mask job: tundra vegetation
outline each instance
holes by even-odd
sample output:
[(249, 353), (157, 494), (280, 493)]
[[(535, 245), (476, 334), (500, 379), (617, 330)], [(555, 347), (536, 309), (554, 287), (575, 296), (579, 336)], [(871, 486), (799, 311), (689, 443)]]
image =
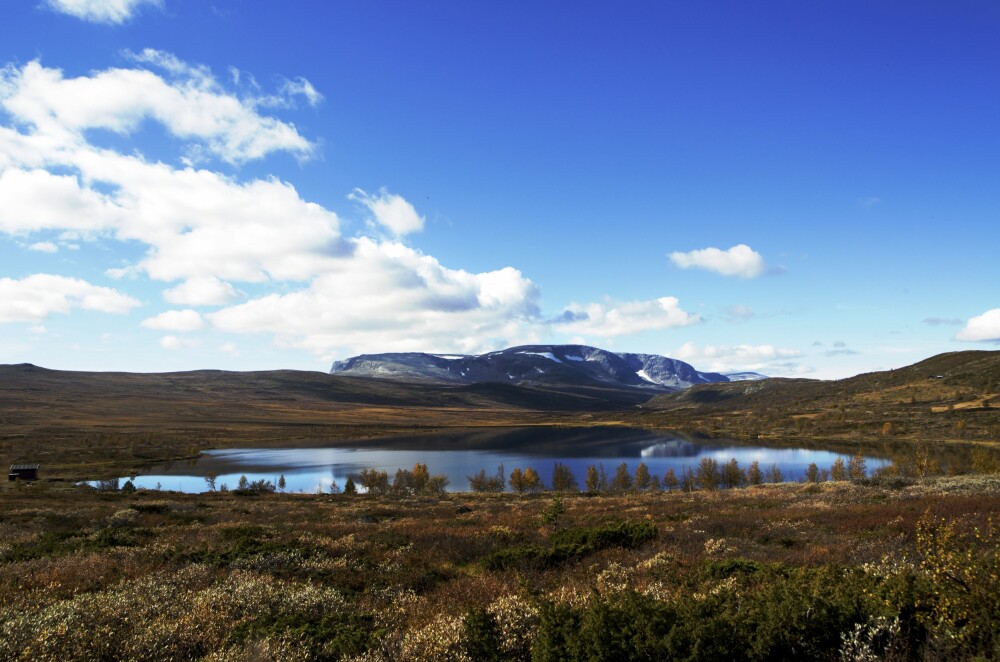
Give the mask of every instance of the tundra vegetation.
[[(1000, 460), (1000, 352), (958, 352), (900, 369), (831, 382), (774, 379), (756, 383), (708, 384), (627, 407), (594, 407), (594, 392), (475, 385), (459, 388), (334, 378), (316, 373), (180, 373), (169, 375), (59, 373), (28, 366), (1, 367), (0, 456), (7, 463), (41, 461), (46, 481), (0, 484), (0, 660), (665, 660), (937, 660), (1000, 659)], [(658, 476), (645, 467), (591, 465), (579, 478), (562, 465), (545, 477), (528, 467), (485, 469), (469, 477), (469, 493), (445, 493), (446, 483), (422, 465), (389, 474), (369, 469), (325, 494), (284, 494), (281, 478), (222, 486), (210, 475), (203, 495), (149, 491), (115, 478), (153, 461), (196, 456), (203, 448), (323, 445), (340, 440), (466, 427), (512, 425), (605, 425), (618, 423), (846, 452), (850, 459), (808, 468), (802, 482), (786, 482), (778, 466), (709, 460)], [(867, 467), (864, 454), (893, 458), (887, 467)], [(104, 478), (93, 490), (62, 480)]]
[(903, 660), (1000, 659), (1000, 473), (996, 464), (980, 467), (995, 472), (947, 476), (896, 465), (872, 475), (852, 460), (839, 481), (831, 468), (808, 473), (805, 482), (774, 483), (774, 469), (707, 462), (680, 478), (654, 477), (643, 464), (632, 474), (618, 466), (609, 481), (602, 466), (591, 467), (582, 492), (558, 465), (546, 487), (523, 467), (470, 477), (478, 492), (445, 493), (424, 464), (395, 474), (366, 473), (358, 482), (368, 493), (284, 494), (269, 482), (193, 495), (105, 486), (93, 490), (52, 482), (5, 485), (0, 512), (0, 659), (297, 660), (585, 660), (736, 659)]

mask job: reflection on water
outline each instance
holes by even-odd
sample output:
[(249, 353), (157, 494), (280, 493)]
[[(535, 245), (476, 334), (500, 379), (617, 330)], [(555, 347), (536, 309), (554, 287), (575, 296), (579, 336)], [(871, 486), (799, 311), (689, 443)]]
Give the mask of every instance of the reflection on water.
[(643, 447), (640, 451), (640, 457), (645, 458), (670, 457), (670, 458), (683, 457), (696, 457), (699, 453), (699, 446), (681, 439), (674, 439), (669, 441), (656, 442)]
[[(787, 480), (800, 480), (810, 462), (828, 469), (837, 457), (848, 457), (831, 451), (739, 445), (732, 441), (711, 440), (618, 427), (599, 428), (525, 428), (476, 430), (342, 443), (323, 448), (235, 449), (208, 451), (198, 458), (152, 466), (133, 481), (137, 487), (192, 492), (207, 491), (207, 478), (213, 478), (217, 487), (235, 488), (243, 474), (251, 481), (263, 479), (276, 483), (284, 475), (288, 491), (303, 492), (328, 491), (333, 483), (341, 488), (349, 475), (356, 479), (361, 470), (371, 468), (388, 472), (391, 478), (398, 468), (411, 468), (418, 463), (426, 464), (432, 474), (445, 474), (449, 480), (449, 491), (469, 490), (468, 477), (484, 469), (491, 475), (501, 463), (508, 474), (514, 467), (533, 468), (547, 481), (556, 462), (568, 465), (582, 485), (587, 465), (603, 465), (610, 476), (622, 461), (633, 471), (643, 461), (652, 473), (661, 477), (672, 467), (678, 476), (685, 467), (694, 468), (704, 456), (711, 457), (722, 463), (734, 457), (742, 468), (757, 460), (763, 469), (775, 463)], [(872, 456), (867, 461), (870, 470), (889, 462)]]

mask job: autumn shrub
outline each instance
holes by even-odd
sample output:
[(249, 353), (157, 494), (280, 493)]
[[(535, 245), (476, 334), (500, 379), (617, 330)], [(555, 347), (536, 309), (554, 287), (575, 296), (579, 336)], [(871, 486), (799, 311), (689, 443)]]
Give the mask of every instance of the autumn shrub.
[(501, 549), (485, 557), (482, 562), (487, 569), (495, 571), (510, 569), (541, 570), (575, 561), (601, 550), (614, 547), (630, 549), (637, 547), (655, 538), (657, 533), (654, 525), (647, 521), (619, 521), (596, 526), (569, 528), (555, 531), (549, 539), (549, 545), (525, 545)]
[(857, 599), (863, 576), (833, 567), (801, 568), (767, 567), (745, 561), (725, 567), (713, 562), (688, 581), (702, 582), (700, 590), (682, 591), (675, 600), (663, 600), (631, 590), (591, 596), (582, 606), (551, 601), (543, 604), (534, 646), (535, 660), (613, 660), (716, 659), (739, 660), (828, 659), (841, 645), (841, 634), (868, 620), (869, 606)]
[(607, 597), (597, 596), (583, 608), (557, 602), (543, 602), (540, 611), (540, 621), (533, 645), (533, 659), (538, 662), (575, 661), (661, 660), (669, 648), (667, 639), (676, 621), (676, 614), (670, 605), (631, 591)]
[(612, 547), (620, 547), (630, 549), (635, 548), (655, 538), (657, 534), (656, 526), (651, 521), (631, 521), (625, 520), (588, 527), (567, 528), (553, 533), (549, 542), (554, 546), (576, 546), (585, 547), (596, 550)]
[(981, 526), (962, 526), (961, 522), (927, 515), (919, 522), (916, 534), (918, 561), (917, 569), (931, 585), (931, 594), (922, 600), (925, 610), (923, 618), (941, 651), (957, 657), (1000, 658), (1000, 632), (997, 628), (997, 616), (1000, 612), (1000, 518), (991, 517)]
[(508, 658), (504, 656), (501, 646), (502, 640), (499, 626), (494, 617), (484, 608), (473, 610), (466, 615), (463, 621), (463, 648), (469, 659), (479, 662), (502, 662)]

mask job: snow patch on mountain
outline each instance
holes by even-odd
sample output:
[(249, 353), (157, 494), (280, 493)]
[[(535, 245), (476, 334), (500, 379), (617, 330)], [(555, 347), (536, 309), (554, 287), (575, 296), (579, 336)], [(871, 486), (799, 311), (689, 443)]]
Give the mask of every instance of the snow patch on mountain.
[(656, 384), (657, 382), (647, 374), (645, 370), (640, 370), (635, 373), (642, 379), (648, 382)]
[(524, 351), (517, 353), (522, 354), (540, 356), (548, 359), (555, 362), (560, 363), (564, 362), (558, 358), (551, 352), (530, 352)]

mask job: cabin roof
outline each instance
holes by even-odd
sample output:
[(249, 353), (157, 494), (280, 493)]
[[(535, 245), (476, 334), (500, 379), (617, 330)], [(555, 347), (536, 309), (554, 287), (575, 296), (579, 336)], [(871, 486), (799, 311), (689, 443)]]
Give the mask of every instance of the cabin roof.
[(36, 470), (40, 468), (40, 464), (15, 464), (10, 466), (10, 471), (12, 472), (26, 470)]

